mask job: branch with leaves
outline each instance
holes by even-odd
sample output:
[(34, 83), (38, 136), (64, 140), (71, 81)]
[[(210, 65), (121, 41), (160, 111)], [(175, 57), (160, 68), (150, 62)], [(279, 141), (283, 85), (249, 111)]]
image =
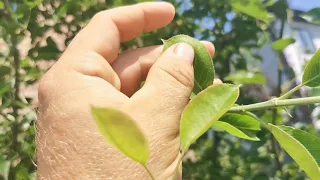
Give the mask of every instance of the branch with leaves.
[[(256, 135), (263, 127), (272, 133), (274, 137), (286, 151), (306, 173), (310, 178), (315, 179), (320, 176), (320, 171), (317, 163), (318, 155), (316, 149), (320, 149), (320, 138), (306, 132), (286, 126), (280, 126), (264, 122), (249, 111), (251, 111), (295, 105), (302, 105), (320, 103), (320, 97), (314, 97), (291, 99), (286, 99), (303, 86), (315, 87), (320, 86), (320, 50), (316, 53), (306, 66), (303, 77), (303, 83), (280, 97), (264, 102), (243, 106), (234, 104), (238, 98), (240, 85), (225, 84), (217, 85), (208, 84), (214, 80), (214, 69), (209, 54), (203, 45), (195, 39), (184, 35), (179, 35), (164, 41), (164, 50), (174, 44), (182, 42), (190, 44), (195, 50), (195, 77), (194, 95), (185, 109), (182, 115), (180, 123), (180, 136), (182, 156), (187, 152), (191, 144), (195, 142), (198, 138), (211, 128), (215, 130), (223, 130), (234, 136), (245, 139), (255, 141), (260, 141)], [(120, 112), (106, 108), (97, 108), (93, 107), (92, 111), (102, 134), (109, 143), (113, 145), (130, 158), (143, 165), (150, 174), (146, 166), (149, 156), (149, 150), (146, 144), (146, 139), (143, 135), (138, 126), (134, 124), (134, 120)], [(285, 39), (274, 43), (274, 49), (282, 50), (295, 41)], [(206, 81), (202, 79), (197, 79), (200, 73), (207, 76)], [(120, 123), (112, 123), (112, 121), (123, 122), (122, 127), (117, 127)], [(145, 139), (142, 141), (137, 141), (137, 139)], [(177, 166), (181, 163), (182, 157)], [(144, 157), (142, 160), (138, 158)]]

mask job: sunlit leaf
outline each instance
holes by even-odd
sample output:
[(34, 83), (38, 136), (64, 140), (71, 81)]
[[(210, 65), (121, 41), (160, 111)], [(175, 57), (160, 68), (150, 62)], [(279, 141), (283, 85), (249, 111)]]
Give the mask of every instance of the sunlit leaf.
[[(47, 45), (43, 47), (36, 47), (31, 49), (27, 54), (35, 60), (56, 60), (59, 56), (61, 52), (60, 51), (57, 47), (57, 45), (55, 41), (50, 37), (48, 37), (46, 41), (47, 43)], [(34, 56), (34, 54), (37, 54), (37, 56)]]
[(233, 81), (234, 83), (241, 84), (264, 84), (266, 83), (266, 79), (264, 75), (263, 74), (258, 72), (254, 72), (242, 71), (241, 70), (234, 73), (229, 74), (226, 78), (225, 76), (225, 80)]
[(185, 152), (191, 144), (211, 127), (215, 121), (216, 121), (226, 113), (230, 107), (234, 104), (237, 99), (239, 95), (239, 86), (232, 85), (228, 84), (223, 84), (219, 85), (214, 85), (209, 87), (200, 93), (191, 100), (185, 109), (182, 116), (180, 127), (180, 134), (182, 147)]
[(303, 84), (310, 87), (316, 87), (320, 86), (320, 65), (319, 67), (320, 61), (320, 50), (318, 50), (313, 56), (311, 59), (307, 64), (304, 70), (303, 79)]
[(213, 127), (217, 127), (224, 130), (230, 134), (237, 137), (249, 140), (255, 141), (259, 141), (259, 138), (255, 135), (261, 130), (260, 125), (260, 123), (254, 118), (244, 113), (227, 113), (218, 120), (218, 121), (214, 122)]
[(112, 144), (115, 147), (127, 156), (137, 162), (142, 164), (146, 164), (148, 160), (150, 155), (148, 141), (144, 135), (141, 130), (132, 118), (126, 114), (118, 110), (108, 108), (104, 108), (92, 107), (92, 112), (101, 133), (108, 143)]
[(296, 40), (292, 38), (284, 38), (286, 39), (281, 39), (276, 41), (271, 44), (271, 47), (276, 51), (280, 52), (282, 51), (291, 44), (295, 43)]
[(320, 171), (316, 159), (319, 161), (320, 147), (320, 142), (319, 138), (311, 134), (285, 126), (277, 126), (270, 124), (269, 125), (270, 130), (276, 139), (280, 144), (286, 151), (305, 172), (311, 179), (318, 179), (320, 176)]
[(188, 44), (192, 46), (193, 47), (195, 52), (194, 69), (194, 76), (195, 78), (194, 83), (194, 87), (193, 91), (196, 95), (197, 94), (209, 86), (213, 84), (215, 73), (212, 59), (208, 51), (204, 45), (196, 39), (193, 38), (186, 35), (177, 35), (167, 40), (163, 40), (164, 46), (164, 50), (175, 44), (183, 42)]
[(0, 158), (0, 179), (8, 180), (8, 177), (10, 169), (10, 163), (11, 165), (10, 161), (8, 161), (4, 159), (1, 157)]
[(269, 13), (263, 4), (261, 0), (232, 0), (232, 6), (235, 10), (245, 14), (254, 18), (262, 21), (268, 24), (272, 21), (273, 21), (274, 17), (270, 14)]
[(4, 9), (4, 4), (1, 0), (0, 5), (0, 9)]
[(304, 131), (287, 126), (279, 126), (281, 129), (293, 137), (301, 143), (311, 154), (316, 161), (319, 167), (320, 163), (320, 138), (314, 135)]

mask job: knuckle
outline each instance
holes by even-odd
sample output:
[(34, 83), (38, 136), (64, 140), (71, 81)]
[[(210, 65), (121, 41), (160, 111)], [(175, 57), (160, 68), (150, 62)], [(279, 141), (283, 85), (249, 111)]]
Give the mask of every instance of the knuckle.
[(97, 58), (93, 58), (85, 56), (81, 58), (80, 58), (76, 64), (77, 64), (76, 69), (79, 72), (85, 75), (92, 76), (100, 76), (100, 75), (102, 71), (103, 73), (104, 69), (101, 62)]
[(192, 89), (194, 85), (194, 79), (193, 68), (182, 61), (177, 61), (166, 64), (162, 63), (159, 65), (159, 69), (169, 75), (174, 82), (179, 84), (187, 88), (188, 88)]

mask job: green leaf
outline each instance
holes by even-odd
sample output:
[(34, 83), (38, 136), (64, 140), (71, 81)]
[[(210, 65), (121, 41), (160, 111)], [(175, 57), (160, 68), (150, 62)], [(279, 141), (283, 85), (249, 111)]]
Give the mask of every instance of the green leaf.
[(274, 17), (270, 14), (269, 13), (263, 4), (261, 0), (232, 0), (231, 6), (232, 4), (232, 6), (235, 10), (245, 14), (254, 18), (262, 21), (266, 23), (266, 24), (270, 24), (271, 21), (273, 21)]
[(311, 154), (316, 161), (319, 167), (320, 163), (320, 138), (314, 135), (304, 131), (287, 126), (279, 126), (281, 129), (293, 137), (301, 143)]
[(11, 68), (7, 66), (1, 66), (0, 64), (0, 77), (2, 77), (10, 73), (11, 72)]
[(0, 80), (0, 97), (2, 97), (2, 95), (10, 90), (10, 83), (3, 81), (1, 82)]
[(0, 5), (0, 9), (4, 9), (4, 4), (1, 0)]
[(319, 142), (319, 138), (315, 137), (315, 136), (305, 132), (288, 127), (284, 126), (277, 126), (270, 124), (269, 125), (270, 130), (274, 136), (280, 144), (286, 151), (305, 172), (311, 179), (318, 179), (320, 176), (320, 171), (317, 162), (313, 156), (316, 155), (316, 157), (319, 161), (320, 146)]
[(228, 113), (218, 120), (218, 121), (214, 122), (213, 127), (217, 127), (224, 130), (230, 134), (237, 137), (245, 139), (255, 141), (259, 141), (260, 139), (255, 135), (261, 130), (260, 125), (260, 123), (254, 118), (244, 113)]
[(313, 56), (309, 62), (307, 64), (304, 70), (303, 78), (303, 84), (310, 87), (316, 87), (320, 86), (320, 65), (319, 67), (320, 61), (320, 50), (318, 50)]
[(1, 178), (0, 179), (4, 178), (2, 179), (7, 180), (8, 180), (8, 177), (10, 169), (10, 165), (11, 165), (10, 161), (6, 161), (8, 160), (2, 158), (1, 156), (0, 158), (0, 177), (3, 177)]
[(291, 44), (295, 43), (296, 40), (292, 38), (283, 38), (285, 39), (281, 39), (276, 41), (271, 44), (271, 46), (275, 51), (280, 52), (284, 50), (285, 48)]
[(226, 77), (225, 76), (225, 80), (233, 81), (234, 83), (241, 84), (264, 84), (266, 83), (266, 79), (264, 75), (262, 73), (258, 72), (253, 72), (243, 71), (241, 70), (234, 73), (230, 74)]
[(182, 115), (180, 127), (180, 134), (182, 147), (184, 152), (187, 150), (190, 145), (194, 142), (203, 134), (221, 117), (230, 109), (237, 99), (239, 95), (239, 85), (235, 86), (230, 84), (220, 84), (211, 86), (201, 92), (191, 100), (185, 109)]
[(126, 114), (118, 110), (108, 108), (104, 108), (92, 107), (92, 112), (101, 133), (108, 143), (112, 144), (115, 147), (127, 156), (133, 160), (141, 164), (145, 165), (148, 160), (150, 155), (148, 141), (144, 135), (141, 130), (132, 118)]
[[(54, 60), (58, 59), (59, 56), (61, 52), (60, 51), (57, 47), (57, 46), (54, 40), (50, 37), (48, 37), (46, 41), (47, 43), (47, 45), (43, 47), (35, 48), (30, 49), (28, 53), (28, 55), (34, 59), (35, 60)], [(32, 54), (34, 53), (37, 52), (38, 54), (39, 55), (35, 56)]]
[(301, 15), (301, 17), (307, 21), (307, 22), (320, 25), (320, 8), (315, 8), (313, 9), (312, 9), (309, 11)]
[(195, 52), (194, 67), (194, 75), (195, 77), (193, 93), (197, 94), (206, 88), (213, 84), (215, 73), (213, 62), (211, 57), (205, 46), (200, 42), (198, 40), (186, 35), (177, 35), (167, 40), (163, 40), (164, 46), (163, 52), (171, 46), (175, 44), (183, 42), (188, 44), (192, 46), (193, 47)]

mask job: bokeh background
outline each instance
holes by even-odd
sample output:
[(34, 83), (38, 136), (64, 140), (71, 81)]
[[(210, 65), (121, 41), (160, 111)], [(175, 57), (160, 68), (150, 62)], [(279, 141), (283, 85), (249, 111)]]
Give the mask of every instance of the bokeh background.
[[(213, 59), (215, 65), (217, 76), (225, 82), (244, 84), (237, 104), (248, 104), (264, 101), (287, 91), (301, 81), (301, 74), (305, 64), (320, 46), (320, 17), (320, 0), (182, 0), (169, 0), (176, 8), (176, 15), (174, 21), (168, 26), (154, 32), (144, 34), (136, 39), (121, 45), (121, 51), (152, 45), (161, 44), (161, 39), (166, 39), (178, 34), (186, 34), (201, 40), (207, 40), (213, 42), (216, 48), (216, 53)], [(76, 34), (90, 19), (97, 12), (114, 7), (143, 2), (138, 0), (1, 0), (0, 5), (0, 179), (20, 180), (25, 179), (36, 179), (35, 135), (36, 131), (35, 124), (37, 120), (37, 88), (39, 79), (55, 62)], [(191, 148), (184, 159), (183, 172), (183, 179), (214, 179), (233, 180), (252, 179), (256, 180), (283, 179), (298, 180), (308, 179), (305, 175), (292, 160), (271, 137), (267, 131), (262, 131), (257, 135), (262, 141), (254, 142), (233, 137), (224, 132), (210, 130), (199, 139)], [(284, 124), (308, 131), (313, 134), (318, 134), (318, 128), (319, 110), (316, 105), (309, 106), (289, 107), (284, 109), (257, 111), (256, 115), (266, 122), (272, 122), (276, 124)], [(294, 37), (297, 41), (279, 54), (273, 51), (270, 45), (274, 41), (287, 37)], [(320, 91), (316, 89), (304, 88), (294, 97), (319, 95)]]

